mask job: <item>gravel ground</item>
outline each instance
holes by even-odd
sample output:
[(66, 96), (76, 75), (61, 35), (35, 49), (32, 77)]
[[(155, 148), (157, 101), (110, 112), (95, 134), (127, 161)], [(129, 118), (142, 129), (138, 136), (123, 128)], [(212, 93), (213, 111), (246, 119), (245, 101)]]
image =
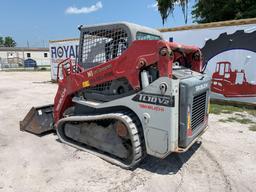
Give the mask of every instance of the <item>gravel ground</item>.
[(151, 157), (146, 158), (142, 164), (136, 169), (132, 171), (122, 169), (106, 162), (99, 158), (85, 152), (79, 151), (57, 141), (57, 135), (51, 134), (40, 137), (24, 132), (19, 132), (19, 122), (26, 114), (31, 107), (52, 103), (57, 86), (58, 85), (47, 82), (50, 78), (49, 72), (0, 72), (0, 115), (1, 119), (0, 128), (0, 191), (30, 192), (45, 191), (57, 192), (110, 191), (134, 191), (138, 192), (143, 191), (151, 192), (158, 191), (190, 191), (195, 192), (218, 191), (255, 191), (256, 179), (256, 132), (250, 131), (247, 125), (243, 125), (236, 122), (228, 123), (219, 122), (219, 120), (229, 116), (228, 114), (216, 115), (211, 115), (209, 121), (209, 128), (205, 134), (201, 137), (201, 144), (197, 143), (187, 152), (179, 155), (174, 153), (163, 160)]

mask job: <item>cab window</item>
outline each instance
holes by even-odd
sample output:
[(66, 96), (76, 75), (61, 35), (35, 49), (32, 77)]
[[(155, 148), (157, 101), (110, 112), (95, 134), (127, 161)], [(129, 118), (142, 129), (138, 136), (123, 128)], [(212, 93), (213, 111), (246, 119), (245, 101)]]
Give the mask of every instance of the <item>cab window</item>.
[(137, 32), (136, 35), (136, 40), (159, 40), (162, 38), (159, 36), (147, 33), (139, 32)]

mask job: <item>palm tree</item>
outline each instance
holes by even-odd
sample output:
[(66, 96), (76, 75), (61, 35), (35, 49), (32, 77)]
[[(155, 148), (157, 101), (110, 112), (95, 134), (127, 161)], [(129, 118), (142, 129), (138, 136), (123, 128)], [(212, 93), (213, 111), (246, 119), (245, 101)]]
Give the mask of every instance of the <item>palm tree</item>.
[(5, 36), (4, 42), (4, 46), (7, 47), (15, 47), (16, 46), (16, 42), (14, 41), (12, 37), (8, 36), (6, 38)]
[(185, 23), (187, 23), (187, 18), (188, 4), (188, 0), (156, 0), (157, 2), (158, 8), (158, 12), (159, 10), (162, 19), (163, 25), (167, 19), (170, 13), (173, 13), (175, 5), (179, 5), (181, 6), (184, 17)]

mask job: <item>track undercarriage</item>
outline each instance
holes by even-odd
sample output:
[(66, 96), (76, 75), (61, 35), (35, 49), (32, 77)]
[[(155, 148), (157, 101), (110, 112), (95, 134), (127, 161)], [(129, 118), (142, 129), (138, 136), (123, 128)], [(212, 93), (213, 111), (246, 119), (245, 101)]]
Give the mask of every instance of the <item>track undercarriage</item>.
[(59, 137), (62, 142), (84, 151), (94, 154), (109, 162), (110, 162), (124, 168), (129, 169), (133, 167), (140, 162), (143, 156), (143, 141), (143, 136), (139, 134), (141, 134), (141, 126), (135, 115), (131, 113), (123, 112), (118, 112), (114, 113), (109, 113), (90, 116), (69, 116), (62, 119), (58, 122), (57, 129), (57, 133)]

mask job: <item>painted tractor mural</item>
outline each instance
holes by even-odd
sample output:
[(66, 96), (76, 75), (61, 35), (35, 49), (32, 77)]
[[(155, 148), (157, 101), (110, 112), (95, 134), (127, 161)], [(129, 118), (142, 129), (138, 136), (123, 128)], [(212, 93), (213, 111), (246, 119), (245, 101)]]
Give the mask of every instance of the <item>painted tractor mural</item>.
[(215, 71), (212, 75), (212, 81), (211, 88), (212, 92), (218, 93), (223, 95), (226, 97), (256, 97), (256, 83), (255, 85), (248, 82), (246, 76), (245, 71), (242, 69), (241, 71), (235, 70), (232, 71), (231, 67), (231, 63), (228, 61), (219, 61), (221, 62), (217, 62)]

